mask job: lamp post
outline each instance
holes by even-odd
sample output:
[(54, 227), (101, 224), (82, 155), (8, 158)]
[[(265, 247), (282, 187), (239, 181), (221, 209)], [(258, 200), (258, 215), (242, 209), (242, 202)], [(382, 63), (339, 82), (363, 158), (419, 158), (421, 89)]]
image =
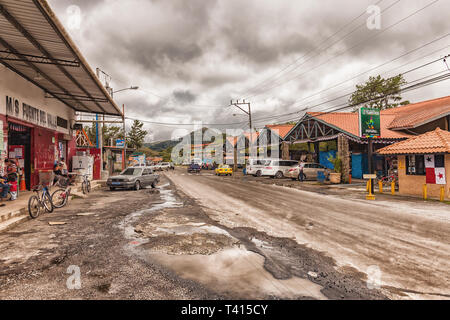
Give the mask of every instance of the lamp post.
[[(123, 108), (122, 112), (123, 124), (124, 142), (124, 146), (122, 152), (122, 170), (125, 170), (125, 162), (127, 145), (126, 138), (126, 128), (125, 109), (125, 105), (123, 104), (122, 108)], [(113, 92), (113, 94), (115, 93), (122, 92), (128, 90), (137, 90), (140, 88), (137, 86), (130, 86), (130, 87), (118, 90)]]

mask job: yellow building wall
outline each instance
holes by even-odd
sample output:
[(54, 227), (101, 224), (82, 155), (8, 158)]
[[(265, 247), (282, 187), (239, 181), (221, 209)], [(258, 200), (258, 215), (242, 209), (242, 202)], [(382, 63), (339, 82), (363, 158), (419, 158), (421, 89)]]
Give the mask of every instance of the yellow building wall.
[[(426, 182), (426, 177), (422, 176), (406, 175), (406, 156), (399, 156), (398, 159), (399, 189), (399, 193), (404, 195), (423, 196), (423, 186)], [(446, 185), (433, 185), (429, 184), (427, 187), (427, 193), (429, 198), (433, 198), (440, 199), (440, 190), (442, 186), (444, 186), (445, 190), (445, 196), (446, 200), (450, 200), (450, 155), (446, 154), (445, 157), (446, 181)]]

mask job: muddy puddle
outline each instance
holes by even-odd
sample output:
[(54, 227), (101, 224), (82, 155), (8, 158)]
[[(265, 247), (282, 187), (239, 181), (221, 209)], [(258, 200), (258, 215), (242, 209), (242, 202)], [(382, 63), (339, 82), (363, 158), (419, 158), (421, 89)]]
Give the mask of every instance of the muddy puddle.
[(308, 297), (316, 299), (327, 299), (321, 292), (322, 287), (306, 279), (295, 277), (285, 280), (280, 280), (276, 279), (268, 272), (264, 268), (264, 257), (243, 248), (227, 248), (211, 255), (186, 255), (180, 256), (161, 253), (151, 253), (150, 256), (160, 263), (169, 267), (182, 277), (191, 280), (197, 281), (213, 289), (218, 292), (227, 293), (236, 293), (240, 296), (250, 299), (263, 299), (271, 296), (279, 298), (292, 299), (296, 299), (304, 297)]
[[(228, 231), (217, 226), (208, 224), (203, 221), (195, 213), (200, 209), (193, 207), (183, 207), (182, 203), (178, 202), (168, 183), (160, 187), (160, 193), (161, 201), (155, 202), (151, 208), (139, 211), (127, 216), (119, 225), (129, 243), (125, 247), (126, 251), (150, 262), (156, 262), (175, 272), (181, 278), (198, 282), (219, 293), (245, 299), (259, 299), (272, 298), (297, 299), (301, 298), (326, 299), (321, 291), (323, 287), (307, 279), (296, 277), (280, 280), (275, 278), (264, 267), (265, 259), (263, 255), (247, 250), (238, 239), (230, 235)], [(267, 246), (267, 244), (254, 239), (253, 243), (259, 246)], [(144, 217), (151, 214), (152, 218)]]

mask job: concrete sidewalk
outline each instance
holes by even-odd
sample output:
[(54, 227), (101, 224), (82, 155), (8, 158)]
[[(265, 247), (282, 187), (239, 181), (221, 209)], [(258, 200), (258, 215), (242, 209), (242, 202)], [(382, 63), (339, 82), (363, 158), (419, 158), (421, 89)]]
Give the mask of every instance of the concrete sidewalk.
[[(7, 206), (0, 207), (0, 232), (2, 232), (10, 229), (21, 223), (26, 221), (30, 219), (28, 211), (28, 204), (29, 198), (33, 195), (33, 191), (22, 191), (16, 201), (7, 201), (1, 202)], [(72, 187), (72, 193), (71, 191), (72, 198), (75, 196), (83, 198), (88, 197), (82, 193), (81, 184), (77, 183), (76, 185)], [(91, 189), (92, 191), (102, 187), (106, 185), (104, 181), (91, 181)], [(50, 193), (58, 189), (55, 187), (50, 188)]]

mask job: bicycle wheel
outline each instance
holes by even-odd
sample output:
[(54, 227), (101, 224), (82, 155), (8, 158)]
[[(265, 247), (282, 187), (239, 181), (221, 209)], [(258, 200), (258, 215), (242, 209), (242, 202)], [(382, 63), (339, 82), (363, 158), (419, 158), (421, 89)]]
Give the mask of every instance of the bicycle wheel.
[(52, 213), (54, 210), (54, 208), (51, 197), (49, 193), (46, 193), (43, 199), (43, 204), (45, 208), (48, 213)]
[(89, 180), (87, 182), (87, 192), (90, 193), (91, 191), (91, 184)]
[(37, 196), (34, 195), (30, 197), (28, 204), (28, 208), (29, 214), (31, 217), (31, 218), (35, 219), (39, 216), (40, 212), (41, 206), (40, 202)]
[(88, 193), (87, 189), (87, 185), (86, 181), (83, 181), (82, 184), (82, 190), (83, 194), (87, 194)]
[(59, 189), (54, 192), (53, 193), (51, 197), (52, 199), (53, 206), (56, 208), (60, 208), (64, 207), (67, 203), (68, 199), (68, 195), (65, 189)]

